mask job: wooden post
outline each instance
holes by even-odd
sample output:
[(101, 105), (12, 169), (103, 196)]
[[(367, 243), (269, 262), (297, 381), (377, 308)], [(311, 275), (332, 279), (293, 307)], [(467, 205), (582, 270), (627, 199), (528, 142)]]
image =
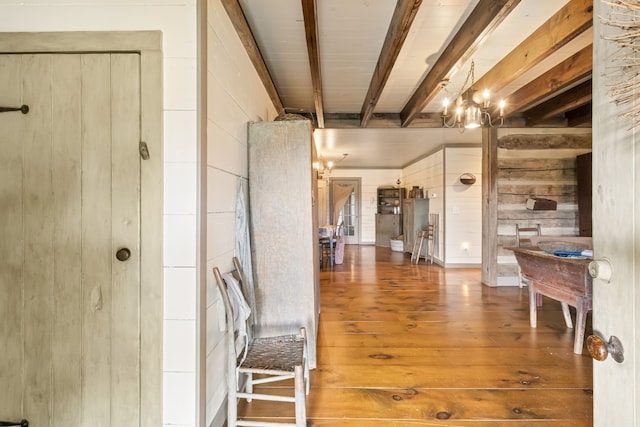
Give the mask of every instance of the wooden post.
[(483, 217), (482, 224), (482, 283), (489, 286), (497, 286), (497, 273), (498, 267), (497, 263), (498, 241), (498, 194), (497, 190), (498, 160), (498, 154), (497, 145), (498, 140), (496, 128), (484, 128), (482, 132), (482, 194), (483, 206), (482, 213)]

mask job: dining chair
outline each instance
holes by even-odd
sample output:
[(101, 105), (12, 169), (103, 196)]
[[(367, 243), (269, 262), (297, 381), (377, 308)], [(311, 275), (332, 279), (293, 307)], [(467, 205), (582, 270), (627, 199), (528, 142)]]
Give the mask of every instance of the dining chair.
[[(227, 382), (228, 394), (227, 427), (248, 426), (283, 426), (306, 427), (306, 396), (309, 392), (309, 371), (306, 332), (305, 328), (301, 326), (299, 333), (279, 336), (255, 337), (253, 321), (255, 317), (255, 307), (249, 307), (245, 297), (247, 282), (238, 259), (234, 256), (233, 261), (235, 271), (222, 275), (217, 267), (213, 268), (214, 276), (224, 304), (226, 315), (226, 330), (229, 334), (228, 345), (228, 363)], [(243, 398), (250, 402), (254, 399), (276, 402), (294, 403), (295, 422), (264, 422), (238, 418), (238, 401)], [(293, 392), (289, 396), (277, 392), (281, 389), (266, 387), (260, 390), (254, 390), (254, 385), (268, 384), (293, 379)], [(269, 390), (275, 390), (275, 394), (270, 394)]]

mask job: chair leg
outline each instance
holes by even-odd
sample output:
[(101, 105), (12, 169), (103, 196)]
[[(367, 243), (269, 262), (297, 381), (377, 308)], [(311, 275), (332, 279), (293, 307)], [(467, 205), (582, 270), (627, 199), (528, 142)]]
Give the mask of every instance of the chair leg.
[[(251, 373), (247, 373), (246, 376), (245, 392), (248, 393), (253, 393), (253, 374)], [(246, 398), (247, 402), (251, 402), (253, 400), (250, 398)]]
[(303, 366), (295, 366), (295, 377), (294, 381), (295, 393), (295, 411), (296, 427), (306, 427), (306, 387), (304, 377), (304, 370)]
[(416, 236), (416, 239), (414, 241), (413, 248), (412, 250), (410, 262), (413, 263), (416, 255), (416, 251), (418, 244), (419, 239)]
[(227, 423), (228, 427), (237, 427), (237, 384), (235, 378), (235, 369), (228, 374), (228, 380), (227, 413)]
[(422, 255), (422, 249), (424, 241), (424, 237), (420, 237), (419, 247), (416, 256), (416, 265), (419, 264), (420, 259)]
[(523, 283), (523, 279), (522, 272), (520, 266), (518, 266), (518, 272), (517, 270), (518, 280), (518, 284), (520, 289), (522, 289), (524, 285)]

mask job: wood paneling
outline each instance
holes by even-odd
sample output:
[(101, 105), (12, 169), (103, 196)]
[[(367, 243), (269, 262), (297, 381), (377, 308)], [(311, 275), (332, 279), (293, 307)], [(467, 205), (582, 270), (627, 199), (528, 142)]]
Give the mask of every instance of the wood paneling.
[[(493, 221), (497, 221), (497, 252), (503, 257), (498, 259), (497, 276), (504, 280), (499, 284), (515, 284), (514, 276), (515, 258), (511, 252), (502, 250), (502, 246), (511, 246), (515, 244), (515, 224), (530, 226), (537, 224), (541, 225), (543, 235), (578, 235), (577, 183), (576, 172), (576, 156), (589, 151), (592, 136), (587, 132), (583, 134), (508, 134), (501, 137), (498, 143), (497, 174), (497, 215)], [(557, 210), (535, 211), (526, 209), (526, 200), (533, 196), (554, 199), (558, 204)]]
[[(528, 291), (517, 288), (490, 288), (480, 284), (481, 269), (446, 269), (428, 264), (411, 265), (409, 255), (370, 246), (347, 246), (344, 264), (321, 273), (322, 314), (319, 327), (318, 368), (312, 372), (311, 389), (307, 402), (308, 425), (317, 426), (380, 427), (384, 426), (433, 425), (496, 426), (507, 425), (592, 426), (592, 362), (588, 354), (573, 355), (573, 330), (565, 327), (559, 303), (546, 299), (539, 312), (538, 329), (529, 328)], [(258, 419), (285, 418), (292, 416), (280, 403), (241, 402), (240, 410)]]
[[(15, 345), (21, 341), (23, 333), (22, 314), (22, 298), (24, 278), (23, 263), (24, 243), (21, 238), (24, 226), (22, 208), (24, 197), (22, 191), (15, 191), (16, 183), (22, 182), (22, 145), (19, 141), (24, 134), (25, 117), (15, 117), (13, 113), (2, 113), (0, 117), (0, 142), (2, 146), (0, 153), (0, 194), (2, 198), (0, 205), (0, 235), (3, 242), (13, 242), (9, 245), (0, 244), (0, 336), (4, 344), (0, 357), (0, 413), (13, 419), (21, 419), (22, 399), (21, 389), (23, 366), (22, 345)], [(12, 82), (19, 81), (22, 66), (20, 58), (16, 56), (0, 55), (0, 82)], [(16, 107), (22, 104), (21, 86), (17, 84), (3, 85), (2, 103)]]

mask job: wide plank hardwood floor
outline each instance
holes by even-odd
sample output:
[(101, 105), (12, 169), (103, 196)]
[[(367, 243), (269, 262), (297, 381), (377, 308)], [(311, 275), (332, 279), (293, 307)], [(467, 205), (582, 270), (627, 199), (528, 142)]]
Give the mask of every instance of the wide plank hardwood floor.
[[(448, 426), (592, 426), (592, 361), (585, 349), (581, 356), (573, 353), (573, 329), (566, 329), (559, 303), (545, 298), (543, 307), (538, 311), (538, 328), (529, 328), (528, 290), (515, 287), (490, 288), (480, 283), (481, 269), (447, 269), (422, 262), (417, 266), (410, 263), (409, 255), (374, 246), (346, 246), (344, 264), (321, 270), (321, 309), (318, 340), (318, 365), (311, 375), (311, 391), (307, 399), (307, 425), (317, 427)], [(292, 413), (289, 404), (255, 402), (240, 404), (240, 412), (262, 420), (289, 418)], [(587, 335), (591, 332), (589, 314)]]

